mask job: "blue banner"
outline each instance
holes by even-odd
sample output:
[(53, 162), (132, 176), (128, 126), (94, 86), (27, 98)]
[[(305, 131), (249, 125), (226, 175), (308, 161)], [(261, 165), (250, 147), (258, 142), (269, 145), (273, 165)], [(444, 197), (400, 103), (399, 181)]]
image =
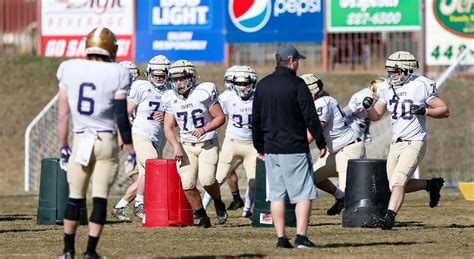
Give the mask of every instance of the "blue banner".
[(224, 2), (221, 0), (141, 0), (136, 2), (136, 41), (135, 62), (140, 63), (147, 63), (154, 55), (164, 55), (172, 61), (183, 59), (198, 62), (224, 62)]
[(226, 0), (226, 26), (227, 30), (226, 39), (228, 43), (247, 43), (300, 42), (323, 42), (323, 0)]

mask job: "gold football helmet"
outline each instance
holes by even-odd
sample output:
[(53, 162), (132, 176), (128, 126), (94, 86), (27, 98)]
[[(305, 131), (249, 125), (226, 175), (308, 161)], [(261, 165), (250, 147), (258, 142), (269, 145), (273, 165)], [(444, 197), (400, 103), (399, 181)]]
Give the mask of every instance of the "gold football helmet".
[(313, 96), (323, 90), (323, 82), (316, 74), (310, 73), (300, 76), (304, 80), (310, 91)]
[(411, 77), (416, 71), (419, 67), (418, 62), (414, 56), (410, 52), (404, 51), (397, 51), (389, 56), (386, 61), (385, 68), (389, 76), (389, 82), (394, 86), (400, 86), (409, 81)]
[(383, 82), (385, 82), (385, 79), (381, 77), (378, 78), (372, 81), (371, 82), (369, 86), (370, 92), (371, 90), (371, 95), (373, 98), (377, 98), (378, 97), (377, 93), (378, 89)]
[(94, 29), (87, 35), (86, 40), (85, 52), (87, 56), (88, 55), (92, 54), (106, 56), (112, 61), (115, 61), (116, 53), (118, 48), (116, 36), (112, 31), (105, 27), (98, 27)]
[(194, 65), (190, 61), (184, 60), (178, 60), (171, 64), (168, 75), (171, 82), (171, 85), (174, 91), (178, 96), (182, 96), (189, 92), (196, 82), (197, 75), (197, 71)]

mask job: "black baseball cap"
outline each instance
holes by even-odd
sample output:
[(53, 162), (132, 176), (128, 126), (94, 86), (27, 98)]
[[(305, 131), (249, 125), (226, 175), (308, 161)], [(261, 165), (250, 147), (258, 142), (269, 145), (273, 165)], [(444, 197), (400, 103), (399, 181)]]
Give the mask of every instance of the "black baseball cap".
[(282, 61), (287, 60), (291, 58), (301, 59), (305, 59), (306, 57), (300, 54), (296, 48), (294, 46), (290, 45), (283, 45), (278, 48), (276, 54)]

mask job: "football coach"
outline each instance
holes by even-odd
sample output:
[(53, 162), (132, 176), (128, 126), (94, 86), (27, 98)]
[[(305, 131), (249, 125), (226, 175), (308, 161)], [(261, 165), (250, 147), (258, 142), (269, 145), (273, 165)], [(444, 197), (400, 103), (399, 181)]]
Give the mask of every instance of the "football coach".
[(307, 231), (312, 204), (312, 200), (317, 197), (316, 187), (314, 184), (312, 162), (307, 135), (307, 130), (313, 135), (320, 152), (320, 158), (326, 154), (326, 145), (319, 120), (311, 94), (303, 79), (299, 78), (296, 74), (299, 66), (299, 60), (306, 58), (299, 53), (295, 47), (289, 45), (285, 45), (278, 48), (276, 55), (276, 68), (274, 72), (261, 80), (257, 85), (253, 103), (252, 124), (253, 143), (258, 153), (258, 158), (265, 161), (265, 166), (267, 178), (267, 198), (271, 203), (271, 212), (278, 239), (276, 247), (281, 248), (294, 248), (285, 233), (285, 197), (287, 196), (292, 204), (296, 204), (297, 234), (294, 245), (298, 248), (315, 248), (319, 247), (307, 238)]

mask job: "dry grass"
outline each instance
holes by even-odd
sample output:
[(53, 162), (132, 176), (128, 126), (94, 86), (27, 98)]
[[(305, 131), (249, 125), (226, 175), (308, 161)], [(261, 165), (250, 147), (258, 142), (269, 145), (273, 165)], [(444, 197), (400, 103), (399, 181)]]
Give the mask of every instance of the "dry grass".
[[(0, 170), (3, 176), (0, 185), (0, 194), (19, 194), (23, 192), (23, 183), (24, 131), (27, 125), (41, 109), (57, 92), (57, 83), (55, 75), (60, 59), (45, 58), (28, 56), (14, 57), (0, 57), (0, 79), (2, 92), (0, 105), (2, 122), (0, 128), (0, 136), (3, 146), (0, 156), (0, 161), (5, 161)], [(474, 165), (474, 150), (473, 146), (474, 124), (470, 117), (470, 104), (474, 94), (472, 84), (474, 77), (458, 76), (448, 80), (440, 95), (450, 105), (451, 115), (449, 119), (440, 120), (428, 119), (430, 138), (427, 153), (421, 165), (422, 176), (429, 177), (436, 175), (448, 175), (452, 178), (467, 181), (474, 180), (470, 170)], [(367, 75), (351, 74), (347, 75), (319, 74), (324, 81), (326, 90), (332, 94), (342, 105), (346, 104), (351, 95), (378, 75)], [(221, 64), (198, 64), (199, 81), (211, 81), (216, 83), (221, 92), (223, 87), (223, 81), (222, 77), (225, 69)], [(273, 72), (273, 65), (268, 65), (264, 67), (256, 67), (259, 78), (263, 78), (267, 74)], [(303, 62), (300, 67), (299, 74), (319, 71), (310, 71), (307, 64)], [(146, 64), (140, 64), (141, 72), (145, 71)]]
[[(313, 208), (310, 228), (308, 236), (323, 247), (318, 250), (279, 250), (274, 248), (276, 240), (273, 228), (253, 228), (247, 219), (239, 217), (240, 212), (231, 212), (229, 222), (224, 225), (202, 230), (191, 227), (186, 228), (150, 229), (141, 228), (138, 219), (131, 223), (120, 223), (109, 217), (97, 250), (108, 258), (196, 257), (201, 256), (215, 257), (234, 256), (259, 257), (263, 256), (276, 257), (423, 257), (429, 258), (438, 257), (472, 257), (474, 238), (474, 208), (471, 203), (463, 200), (457, 192), (445, 189), (439, 207), (432, 209), (428, 208), (428, 198), (425, 192), (408, 195), (405, 204), (397, 217), (398, 221), (394, 230), (384, 231), (377, 229), (341, 228), (341, 216), (330, 217), (325, 215), (325, 210), (332, 204), (333, 199), (326, 195), (316, 202)], [(62, 227), (53, 225), (36, 225), (36, 210), (38, 203), (38, 196), (0, 196), (2, 207), (0, 218), (0, 231), (1, 257), (10, 258), (52, 258), (62, 251)], [(86, 244), (86, 227), (80, 227), (77, 234), (76, 251), (83, 252)], [(288, 229), (288, 236), (294, 240), (295, 229)], [(211, 213), (211, 220), (216, 221), (215, 214)]]

